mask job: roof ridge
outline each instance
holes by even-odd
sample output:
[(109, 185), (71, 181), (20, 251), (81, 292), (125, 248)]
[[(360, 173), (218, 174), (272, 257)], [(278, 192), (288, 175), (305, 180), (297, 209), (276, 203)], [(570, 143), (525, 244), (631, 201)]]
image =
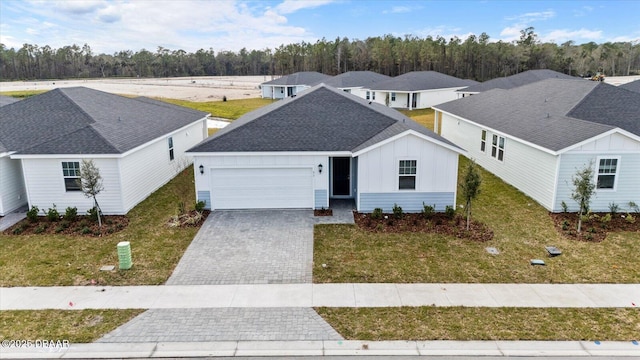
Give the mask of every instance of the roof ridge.
[[(58, 88), (53, 90), (54, 91), (59, 90), (59, 91), (64, 97), (84, 114), (87, 118), (91, 120), (90, 124), (96, 123), (95, 119), (85, 111), (85, 109), (77, 103), (70, 97), (65, 93), (64, 88)], [(74, 87), (77, 88), (87, 88), (85, 87), (77, 86), (79, 87)], [(86, 126), (90, 126), (92, 125), (88, 125)]]

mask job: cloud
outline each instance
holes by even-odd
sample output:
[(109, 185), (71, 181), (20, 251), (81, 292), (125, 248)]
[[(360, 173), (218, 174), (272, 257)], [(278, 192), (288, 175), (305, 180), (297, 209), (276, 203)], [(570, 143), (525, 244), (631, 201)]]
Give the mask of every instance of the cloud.
[(537, 21), (543, 21), (555, 17), (556, 13), (552, 10), (546, 10), (548, 11), (537, 12), (533, 12), (512, 16), (506, 17), (506, 20), (513, 21), (517, 21), (520, 23), (529, 23)]
[(543, 36), (540, 37), (543, 42), (549, 42), (562, 43), (566, 41), (572, 40), (576, 41), (583, 40), (587, 40), (594, 41), (603, 39), (603, 35), (601, 30), (590, 30), (582, 28), (578, 30), (570, 30), (564, 29), (554, 30)]
[(335, 2), (335, 0), (285, 0), (274, 8), (279, 14), (288, 14), (296, 12), (303, 9), (307, 9), (314, 8), (325, 5)]
[(79, 15), (85, 14), (92, 13), (98, 10), (107, 6), (106, 1), (98, 0), (75, 0), (71, 1), (67, 0), (63, 0), (61, 1), (55, 1), (54, 4), (56, 8), (69, 13)]
[(427, 37), (429, 36), (433, 38), (442, 37), (448, 42), (453, 38), (456, 37), (462, 40), (462, 41), (466, 40), (469, 36), (474, 34), (470, 32), (463, 33), (461, 28), (457, 27), (453, 27), (444, 25), (439, 25), (439, 26), (424, 28), (416, 31), (415, 35), (422, 37)]

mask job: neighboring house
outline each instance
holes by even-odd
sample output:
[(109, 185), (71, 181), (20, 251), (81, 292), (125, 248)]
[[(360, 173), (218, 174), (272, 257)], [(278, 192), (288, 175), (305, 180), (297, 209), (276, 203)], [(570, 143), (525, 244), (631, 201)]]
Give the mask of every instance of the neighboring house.
[(394, 108), (411, 109), (421, 109), (428, 108), (434, 105), (457, 99), (456, 91), (478, 83), (472, 80), (465, 80), (433, 71), (414, 71), (390, 79), (386, 81), (376, 83), (368, 88), (369, 92), (365, 94), (365, 99), (374, 102)]
[(203, 140), (207, 135), (206, 113), (146, 98), (128, 98), (81, 87), (52, 90), (0, 108), (0, 216), (27, 204), (45, 210), (55, 205), (62, 213), (66, 207), (77, 207), (80, 214), (93, 207), (91, 200), (84, 197), (77, 184), (81, 160), (92, 159), (99, 169), (103, 180), (104, 189), (97, 198), (104, 214), (125, 214), (137, 204), (171, 179), (189, 163), (183, 152)]
[(578, 204), (570, 197), (574, 189), (572, 178), (578, 170), (592, 164), (597, 185), (590, 207), (595, 212), (609, 211), (609, 204), (616, 203), (623, 208), (631, 201), (640, 204), (640, 94), (599, 82), (572, 80), (549, 79), (509, 90), (496, 89), (434, 107), (437, 124), (443, 137), (465, 148), (477, 163), (531, 197), (552, 212), (561, 211), (563, 201), (573, 211), (578, 211)]
[(378, 207), (389, 212), (396, 203), (406, 211), (421, 211), (424, 203), (442, 211), (448, 206), (455, 206), (457, 179), (458, 156), (463, 150), (396, 111), (377, 104), (373, 104), (338, 89), (321, 84), (295, 97), (272, 104), (245, 115), (206, 140), (186, 152), (194, 158), (196, 198), (205, 202), (208, 209), (285, 208), (327, 208), (331, 199), (343, 198), (354, 199), (357, 209), (362, 212), (369, 212)]
[(377, 83), (391, 79), (391, 77), (370, 71), (350, 71), (335, 76), (323, 82), (326, 83), (325, 84), (353, 94), (364, 99), (365, 98), (369, 88)]
[(473, 85), (457, 91), (459, 98), (477, 94), (483, 92), (494, 89), (500, 89), (509, 90), (521, 86), (530, 84), (538, 81), (555, 78), (560, 79), (581, 79), (575, 77), (551, 70), (545, 69), (540, 69), (538, 70), (530, 70), (526, 71), (506, 77), (495, 78), (484, 82)]
[(299, 72), (284, 76), (277, 79), (270, 81), (261, 84), (262, 98), (279, 99), (296, 96), (300, 92), (331, 78), (331, 76), (315, 72)]
[(19, 101), (19, 99), (7, 96), (0, 95), (0, 107)]
[(640, 93), (640, 79), (634, 81), (618, 86), (621, 88), (632, 91), (638, 93)]

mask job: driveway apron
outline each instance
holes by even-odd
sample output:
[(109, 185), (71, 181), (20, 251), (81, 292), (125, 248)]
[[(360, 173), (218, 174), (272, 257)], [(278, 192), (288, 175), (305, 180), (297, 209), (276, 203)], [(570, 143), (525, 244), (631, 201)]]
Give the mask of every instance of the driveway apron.
[(215, 211), (210, 214), (190, 245), (166, 285), (206, 285), (229, 284), (267, 284), (310, 283), (312, 279), (313, 241), (313, 212), (309, 210), (250, 210), (245, 211)]

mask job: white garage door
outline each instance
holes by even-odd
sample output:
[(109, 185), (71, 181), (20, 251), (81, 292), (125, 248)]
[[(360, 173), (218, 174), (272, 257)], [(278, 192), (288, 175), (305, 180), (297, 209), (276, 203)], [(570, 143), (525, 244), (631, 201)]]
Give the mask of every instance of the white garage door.
[(311, 168), (230, 168), (228, 169), (211, 169), (211, 200), (213, 209), (246, 209), (269, 208), (313, 208), (313, 181)]

